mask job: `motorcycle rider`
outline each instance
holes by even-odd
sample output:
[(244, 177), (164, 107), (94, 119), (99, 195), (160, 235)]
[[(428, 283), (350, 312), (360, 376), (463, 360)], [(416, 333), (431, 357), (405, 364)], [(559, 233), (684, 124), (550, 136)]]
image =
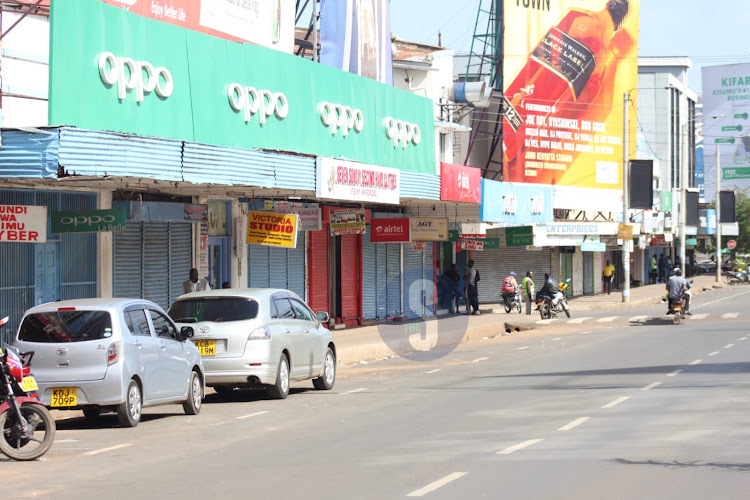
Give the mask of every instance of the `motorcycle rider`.
[(682, 275), (681, 268), (674, 268), (674, 274), (669, 279), (665, 288), (668, 290), (668, 314), (673, 314), (672, 304), (684, 298), (685, 304), (684, 310), (686, 315), (691, 315), (690, 308), (690, 295), (689, 290), (691, 285)]
[(550, 302), (552, 302), (559, 289), (557, 281), (548, 273), (545, 273), (544, 277), (545, 279), (542, 289), (538, 291), (536, 295), (536, 299), (543, 297), (547, 297)]
[(511, 271), (508, 276), (504, 279), (502, 287), (502, 294), (504, 303), (507, 304), (512, 300), (516, 292), (518, 285), (515, 277), (517, 273)]

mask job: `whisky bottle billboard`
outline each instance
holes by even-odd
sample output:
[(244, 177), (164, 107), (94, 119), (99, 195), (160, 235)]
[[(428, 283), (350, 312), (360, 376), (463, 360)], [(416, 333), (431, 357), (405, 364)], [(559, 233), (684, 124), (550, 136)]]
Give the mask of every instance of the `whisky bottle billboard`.
[(622, 95), (637, 86), (637, 45), (639, 0), (553, 0), (542, 2), (505, 1), (504, 95), (503, 100), (504, 132), (504, 180), (509, 181), (617, 189), (622, 187), (620, 166), (622, 159), (623, 114)]

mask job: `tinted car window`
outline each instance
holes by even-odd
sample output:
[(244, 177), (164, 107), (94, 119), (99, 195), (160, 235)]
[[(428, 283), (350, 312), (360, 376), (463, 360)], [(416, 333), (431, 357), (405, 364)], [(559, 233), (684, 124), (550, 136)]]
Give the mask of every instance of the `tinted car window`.
[(314, 321), (312, 314), (306, 306), (298, 300), (292, 299), (291, 302), (297, 317), (297, 319), (308, 321)]
[(149, 310), (150, 315), (154, 326), (155, 332), (158, 337), (176, 339), (176, 330), (172, 323), (163, 315), (157, 311)]
[(149, 336), (151, 335), (146, 315), (144, 310), (133, 310), (124, 312), (124, 318), (127, 326), (131, 333), (131, 334), (141, 336)]
[(247, 320), (257, 318), (259, 306), (255, 300), (249, 300), (241, 298), (200, 298), (189, 300), (182, 300), (175, 302), (169, 310), (168, 314), (177, 322), (188, 322), (203, 321), (226, 322)]
[(284, 298), (282, 299), (275, 299), (275, 303), (277, 310), (277, 317), (281, 319), (295, 319), (295, 314), (289, 299)]
[(57, 311), (31, 314), (25, 317), (19, 332), (19, 340), (23, 341), (44, 343), (77, 342), (96, 340), (112, 337), (112, 322), (110, 314), (105, 311), (90, 311), (76, 310), (74, 311)]

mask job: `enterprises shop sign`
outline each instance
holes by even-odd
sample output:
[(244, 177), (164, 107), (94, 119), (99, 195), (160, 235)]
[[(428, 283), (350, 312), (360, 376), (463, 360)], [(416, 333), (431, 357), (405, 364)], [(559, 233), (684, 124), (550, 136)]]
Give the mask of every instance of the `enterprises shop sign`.
[(396, 169), (363, 164), (329, 158), (318, 158), (316, 168), (316, 197), (324, 199), (367, 202), (386, 204), (399, 204), (400, 198), (400, 171)]
[(124, 209), (108, 209), (106, 210), (68, 211), (52, 212), (51, 217), (52, 233), (79, 233), (102, 232), (117, 232), (126, 230), (126, 214)]
[(47, 240), (47, 207), (43, 206), (15, 205), (0, 205), (0, 242), (16, 242), (45, 243)]
[(297, 216), (293, 214), (278, 214), (265, 212), (249, 211), (248, 218), (247, 243), (252, 244), (276, 247), (291, 248), (296, 248), (297, 236)]
[(555, 235), (617, 235), (619, 226), (617, 222), (556, 222), (554, 223), (548, 223), (544, 225), (546, 234)]
[(327, 157), (341, 157), (368, 164), (428, 173), (434, 172), (435, 160), (433, 101), (423, 97), (295, 56), (255, 45), (230, 41), (136, 15), (95, 0), (77, 0), (73, 2), (52, 2), (51, 16), (49, 116), (51, 124), (175, 139), (228, 147), (285, 151)]

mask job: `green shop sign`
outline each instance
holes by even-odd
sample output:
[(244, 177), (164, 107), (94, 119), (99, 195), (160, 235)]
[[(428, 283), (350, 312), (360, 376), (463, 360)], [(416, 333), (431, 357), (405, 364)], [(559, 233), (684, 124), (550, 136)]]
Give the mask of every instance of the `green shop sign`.
[(533, 228), (530, 226), (523, 226), (521, 227), (511, 227), (505, 228), (505, 240), (507, 246), (529, 246), (533, 245)]
[(100, 232), (123, 231), (126, 229), (126, 214), (124, 209), (111, 209), (107, 210), (65, 211), (51, 213), (52, 233), (77, 233)]
[(723, 179), (729, 180), (734, 179), (746, 179), (750, 178), (750, 167), (736, 167), (734, 168), (722, 168), (723, 174)]
[(365, 163), (421, 172), (435, 172), (433, 101), (383, 84), (294, 56), (251, 44), (240, 44), (138, 16), (96, 0), (77, 0), (73, 2), (52, 1), (51, 22), (49, 114), (51, 124), (169, 138), (223, 146), (277, 150), (356, 160)]

